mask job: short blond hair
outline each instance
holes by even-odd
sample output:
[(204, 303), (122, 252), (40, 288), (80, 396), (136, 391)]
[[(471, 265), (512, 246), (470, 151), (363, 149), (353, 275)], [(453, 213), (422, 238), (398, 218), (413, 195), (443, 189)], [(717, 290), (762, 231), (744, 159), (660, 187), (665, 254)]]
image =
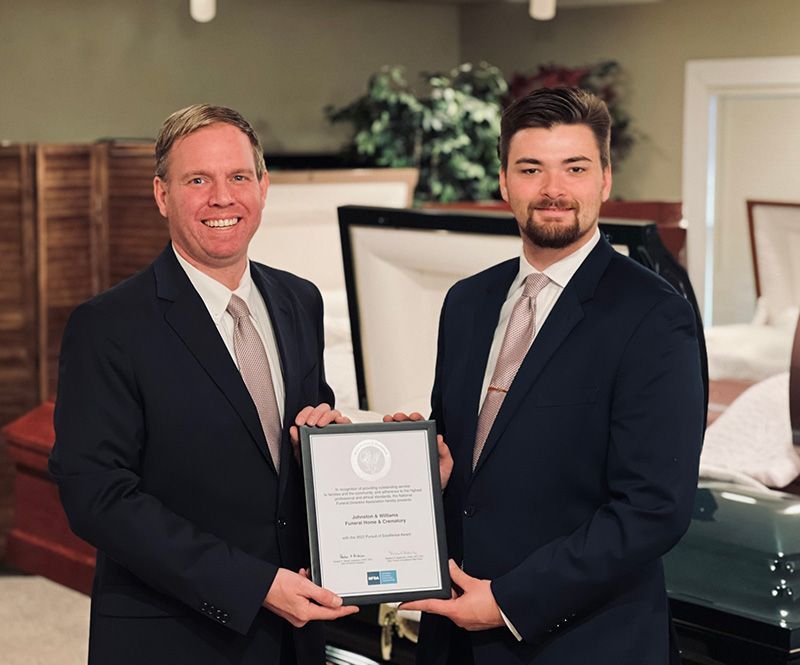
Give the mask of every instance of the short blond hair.
[(177, 140), (207, 126), (218, 123), (230, 124), (243, 132), (248, 138), (252, 147), (256, 170), (256, 175), (259, 181), (266, 171), (263, 150), (258, 135), (246, 119), (235, 110), (225, 107), (206, 104), (196, 104), (174, 112), (166, 119), (159, 133), (155, 148), (156, 166), (155, 175), (162, 180), (166, 179), (167, 163), (167, 158), (172, 147)]

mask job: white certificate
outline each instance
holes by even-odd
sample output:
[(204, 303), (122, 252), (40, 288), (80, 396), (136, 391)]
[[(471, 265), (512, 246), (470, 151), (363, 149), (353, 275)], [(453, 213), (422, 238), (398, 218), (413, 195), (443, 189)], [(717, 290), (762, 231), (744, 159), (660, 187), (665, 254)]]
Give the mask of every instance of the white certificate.
[(423, 598), (450, 598), (450, 591), (434, 422), (429, 421), (334, 425), (321, 428), (300, 428), (311, 550), (312, 578), (314, 582), (337, 593), (349, 604), (401, 601)]

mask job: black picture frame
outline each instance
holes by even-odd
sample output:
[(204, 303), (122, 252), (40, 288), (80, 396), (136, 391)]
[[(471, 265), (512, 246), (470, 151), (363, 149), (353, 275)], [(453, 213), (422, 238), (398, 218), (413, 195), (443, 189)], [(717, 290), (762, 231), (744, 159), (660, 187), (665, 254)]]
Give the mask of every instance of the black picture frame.
[[(388, 602), (402, 602), (430, 598), (448, 599), (452, 596), (448, 564), (442, 492), (439, 474), (439, 465), (435, 422), (428, 420), (417, 421), (389, 422), (331, 425), (321, 428), (304, 426), (299, 428), (306, 501), (311, 562), (311, 578), (317, 584), (325, 587), (325, 573), (320, 555), (320, 528), (326, 517), (320, 516), (315, 491), (315, 483), (321, 471), (314, 468), (312, 445), (339, 445), (329, 438), (333, 435), (346, 434), (361, 434), (367, 439), (380, 439), (382, 433), (420, 431), (425, 433), (427, 457), (419, 467), (426, 470), (423, 479), (431, 500), (433, 527), (431, 535), (435, 541), (435, 552), (431, 553), (436, 559), (440, 583), (438, 588), (402, 590), (395, 588), (363, 594), (343, 593), (336, 589), (330, 589), (341, 596), (345, 605), (374, 604)], [(341, 454), (350, 455), (349, 449)]]

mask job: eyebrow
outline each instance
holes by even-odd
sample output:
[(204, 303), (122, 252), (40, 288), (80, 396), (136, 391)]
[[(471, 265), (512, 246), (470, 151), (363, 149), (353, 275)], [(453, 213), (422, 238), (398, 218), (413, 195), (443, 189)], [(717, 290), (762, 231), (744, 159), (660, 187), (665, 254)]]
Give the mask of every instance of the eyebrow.
[[(562, 160), (562, 164), (570, 164), (578, 162), (592, 162), (591, 159), (583, 155), (576, 155)], [(543, 164), (541, 160), (531, 157), (523, 157), (515, 161), (515, 164), (522, 164), (541, 165)]]
[[(184, 179), (199, 176), (213, 177), (213, 173), (203, 170), (191, 170), (184, 173), (180, 176), (180, 179)], [(255, 169), (251, 167), (246, 167), (244, 168), (232, 169), (227, 175), (244, 174), (255, 175)]]

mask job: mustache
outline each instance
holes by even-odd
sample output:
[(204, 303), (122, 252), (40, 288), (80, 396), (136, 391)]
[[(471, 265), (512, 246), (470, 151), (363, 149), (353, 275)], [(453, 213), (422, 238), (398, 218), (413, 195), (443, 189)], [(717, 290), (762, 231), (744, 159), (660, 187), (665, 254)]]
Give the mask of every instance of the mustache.
[(577, 210), (579, 207), (578, 201), (564, 197), (553, 198), (547, 197), (543, 197), (529, 203), (528, 210), (531, 215), (536, 208), (558, 208), (565, 209), (569, 208)]

